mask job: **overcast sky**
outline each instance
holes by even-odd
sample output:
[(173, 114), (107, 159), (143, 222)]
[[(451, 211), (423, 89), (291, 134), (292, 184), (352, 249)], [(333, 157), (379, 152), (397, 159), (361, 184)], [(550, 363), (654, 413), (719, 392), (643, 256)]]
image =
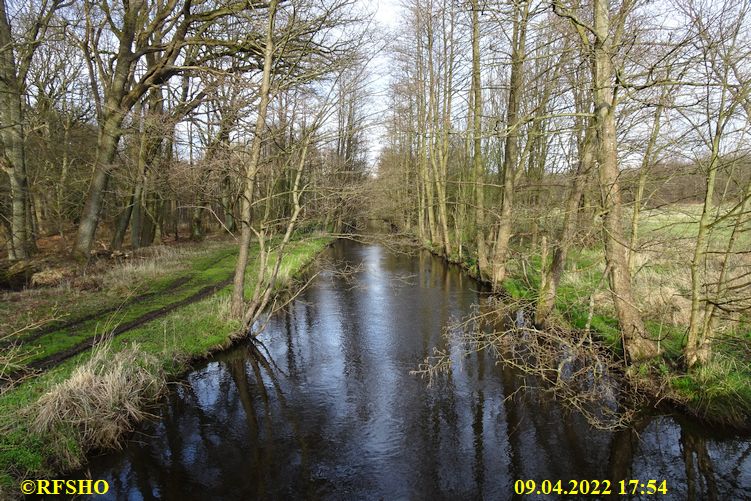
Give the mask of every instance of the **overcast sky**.
[[(398, 19), (398, 13), (401, 8), (398, 0), (376, 0), (377, 5), (376, 18), (378, 22), (390, 27), (395, 27)], [(369, 4), (368, 0), (362, 0)]]
[[(385, 133), (385, 129), (381, 123), (376, 122), (387, 113), (389, 106), (389, 94), (388, 90), (389, 76), (388, 54), (386, 49), (371, 61), (370, 66), (371, 79), (373, 84), (372, 110), (374, 125), (367, 133), (369, 142), (369, 159), (373, 165), (383, 146), (383, 137)], [(375, 20), (381, 28), (378, 32), (384, 35), (397, 29), (403, 10), (400, 4), (400, 0), (360, 0), (366, 3), (366, 8), (372, 9), (371, 5), (375, 4)]]

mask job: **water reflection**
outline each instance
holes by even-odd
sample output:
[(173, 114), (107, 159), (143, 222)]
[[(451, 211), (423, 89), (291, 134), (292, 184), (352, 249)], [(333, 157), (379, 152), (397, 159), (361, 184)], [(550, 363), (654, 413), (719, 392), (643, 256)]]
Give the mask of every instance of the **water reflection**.
[(247, 344), (224, 353), (197, 369), (172, 394), (159, 422), (151, 423), (120, 453), (95, 458), (89, 467), (91, 477), (110, 481), (110, 497), (122, 499), (320, 499), (510, 499), (517, 479), (607, 479), (667, 480), (670, 499), (748, 499), (751, 488), (751, 443), (743, 438), (713, 438), (670, 417), (645, 419), (630, 430), (612, 433), (591, 430), (584, 420), (531, 391), (516, 392), (521, 381), (511, 368), (500, 366), (482, 352), (456, 362), (456, 369), (429, 387), (424, 379), (408, 374), (436, 347), (445, 347), (441, 326), (466, 315), (482, 298), (481, 287), (458, 270), (427, 254), (414, 257), (395, 255), (378, 246), (341, 243), (329, 250), (330, 257), (354, 268), (354, 276), (324, 272), (301, 297), (273, 319), (261, 338), (266, 350)]

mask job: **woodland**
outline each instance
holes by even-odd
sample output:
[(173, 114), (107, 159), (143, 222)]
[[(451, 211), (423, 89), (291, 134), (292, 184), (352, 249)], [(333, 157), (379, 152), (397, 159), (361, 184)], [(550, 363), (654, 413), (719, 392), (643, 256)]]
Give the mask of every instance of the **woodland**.
[[(159, 397), (146, 373), (173, 378), (193, 358), (255, 330), (283, 287), (333, 238), (378, 239), (428, 249), (488, 284), (498, 298), (497, 312), (522, 311), (529, 328), (554, 335), (539, 345), (528, 370), (558, 385), (561, 369), (544, 356), (553, 347), (598, 353), (632, 388), (714, 424), (748, 428), (751, 408), (751, 149), (751, 3), (741, 0), (404, 0), (393, 28), (378, 25), (370, 2), (343, 0), (0, 0), (0, 283), (1, 405), (0, 484), (11, 485), (21, 472), (71, 468), (91, 445), (105, 447), (142, 417), (136, 410), (96, 440), (81, 430), (77, 446), (60, 439), (72, 423), (39, 410), (64, 407), (61, 385), (85, 365), (143, 366), (147, 392), (130, 397), (147, 400)], [(148, 346), (162, 335), (143, 326), (157, 312), (177, 311), (175, 331), (189, 331), (169, 349)], [(104, 330), (143, 344), (144, 353), (130, 351), (125, 341), (97, 341)], [(114, 310), (123, 316), (105, 328), (93, 321)], [(38, 418), (19, 424), (18, 413), (30, 408)], [(105, 362), (126, 351), (132, 361)], [(89, 354), (98, 342), (113, 352)], [(51, 452), (39, 452), (39, 440), (53, 444)], [(219, 334), (196, 340), (198, 330)]]

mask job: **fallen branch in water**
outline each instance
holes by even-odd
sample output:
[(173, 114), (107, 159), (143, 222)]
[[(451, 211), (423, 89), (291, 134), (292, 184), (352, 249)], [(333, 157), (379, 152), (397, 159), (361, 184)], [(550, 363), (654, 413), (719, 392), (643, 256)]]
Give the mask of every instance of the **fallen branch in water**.
[[(625, 429), (633, 420), (640, 405), (644, 402), (641, 392), (624, 381), (627, 377), (625, 362), (616, 359), (603, 347), (592, 341), (590, 336), (576, 331), (554, 328), (543, 330), (536, 329), (527, 322), (522, 303), (502, 303), (497, 297), (491, 297), (486, 305), (476, 307), (470, 315), (444, 328), (444, 334), (453, 348), (460, 347), (463, 359), (471, 354), (487, 351), (493, 355), (498, 363), (513, 367), (525, 376), (532, 378), (532, 385), (527, 377), (520, 389), (533, 390), (556, 399), (566, 407), (579, 413), (595, 428), (607, 430)], [(455, 364), (449, 352), (437, 349), (412, 373), (428, 378), (429, 382), (453, 370)]]

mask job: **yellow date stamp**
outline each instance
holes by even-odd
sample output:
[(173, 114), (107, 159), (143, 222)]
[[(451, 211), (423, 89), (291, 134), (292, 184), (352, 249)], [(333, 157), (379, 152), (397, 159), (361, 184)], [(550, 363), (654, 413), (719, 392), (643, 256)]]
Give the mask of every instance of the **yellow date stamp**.
[(518, 495), (577, 495), (581, 496), (594, 495), (609, 495), (613, 494), (622, 495), (666, 495), (668, 491), (667, 480), (658, 481), (653, 479), (647, 480), (621, 480), (614, 483), (609, 480), (570, 480), (566, 481), (560, 480), (555, 481), (547, 480), (538, 481), (521, 479), (514, 482), (514, 492)]

